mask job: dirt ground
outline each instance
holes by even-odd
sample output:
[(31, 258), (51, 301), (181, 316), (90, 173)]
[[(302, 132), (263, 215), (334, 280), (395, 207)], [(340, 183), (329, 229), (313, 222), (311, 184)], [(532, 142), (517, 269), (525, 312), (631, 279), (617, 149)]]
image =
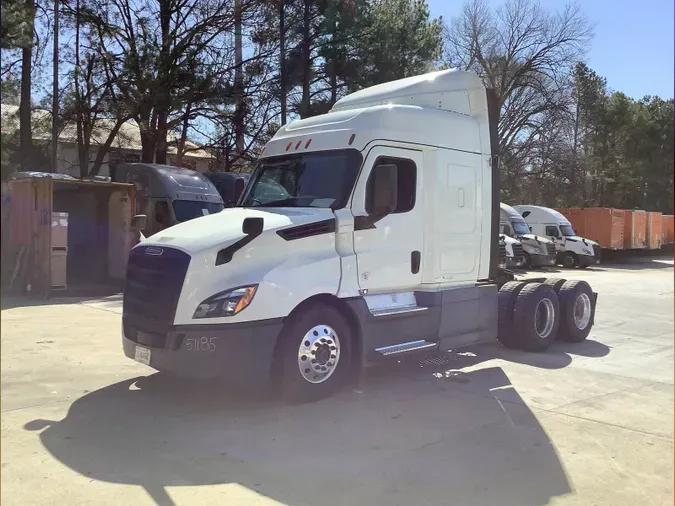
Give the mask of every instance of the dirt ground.
[(588, 340), (580, 345), (557, 343), (543, 355), (509, 351), (495, 343), (467, 348), (424, 363), (407, 362), (370, 369), (362, 383), (324, 401), (297, 407), (250, 397), (209, 384), (177, 382), (125, 358), (121, 349), (121, 297), (89, 300), (60, 300), (39, 304), (4, 300), (1, 316), (2, 392), (2, 505), (210, 504), (316, 506), (407, 505), (668, 505), (673, 503), (673, 260), (650, 259), (623, 265), (605, 265), (584, 271), (557, 271), (552, 276), (587, 279), (599, 294), (596, 324)]

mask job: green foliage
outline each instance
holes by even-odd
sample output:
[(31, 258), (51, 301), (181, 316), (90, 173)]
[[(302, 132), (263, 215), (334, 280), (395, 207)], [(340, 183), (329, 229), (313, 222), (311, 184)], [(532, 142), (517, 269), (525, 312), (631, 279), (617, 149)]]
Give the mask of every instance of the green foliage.
[[(611, 206), (672, 212), (673, 158), (673, 101), (651, 96), (636, 100), (609, 89), (606, 80), (581, 62), (592, 38), (591, 26), (578, 5), (568, 5), (553, 13), (536, 0), (509, 1), (497, 6), (484, 0), (470, 0), (448, 26), (431, 16), (425, 0), (126, 0), (62, 2), (62, 26), (71, 31), (79, 19), (80, 49), (76, 73), (71, 39), (63, 48), (61, 121), (79, 124), (84, 152), (91, 148), (100, 167), (105, 149), (98, 149), (91, 136), (100, 122), (122, 122), (132, 117), (140, 126), (144, 160), (162, 160), (173, 147), (186, 154), (192, 135), (213, 154), (219, 169), (240, 170), (252, 166), (260, 150), (281, 124), (293, 119), (327, 112), (340, 97), (358, 89), (448, 66), (474, 71), (496, 92), (501, 105), (499, 123), (502, 198), (510, 203), (529, 202), (552, 206)], [(24, 0), (2, 0), (2, 49), (13, 51), (34, 44), (35, 4)], [(11, 73), (3, 73), (2, 94), (4, 103), (19, 103), (21, 83), (16, 79), (19, 59)], [(240, 5), (244, 48), (241, 68), (234, 60), (234, 5)], [(2, 137), (3, 171), (17, 162), (18, 142), (15, 135)], [(244, 129), (244, 150), (235, 141)], [(242, 69), (241, 89), (233, 78)]]
[(10, 74), (6, 77), (8, 78), (3, 78), (0, 82), (0, 95), (2, 98), (2, 103), (5, 104), (15, 105), (18, 106), (20, 102), (20, 81), (15, 78)]
[(442, 53), (442, 37), (443, 27), (441, 18), (431, 19), (428, 6), (424, 0), (380, 0), (372, 4), (372, 10), (365, 37), (360, 40), (356, 52), (358, 56), (358, 70), (350, 88), (353, 90), (434, 70)]
[(1, 10), (0, 41), (0, 48), (5, 49), (12, 49), (29, 47), (33, 45), (34, 39), (33, 33), (34, 17), (34, 10), (31, 3), (24, 0), (3, 0)]

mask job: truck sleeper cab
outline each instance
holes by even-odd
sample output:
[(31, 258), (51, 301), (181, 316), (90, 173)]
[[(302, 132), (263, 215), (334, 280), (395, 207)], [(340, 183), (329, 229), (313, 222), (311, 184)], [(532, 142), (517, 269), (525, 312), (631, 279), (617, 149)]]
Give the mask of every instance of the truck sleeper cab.
[(504, 203), (500, 203), (500, 233), (518, 240), (522, 246), (523, 250), (523, 268), (536, 268), (544, 266), (551, 266), (556, 264), (556, 251), (554, 243), (548, 239), (531, 233), (526, 222), (518, 212), (513, 208)]
[(513, 207), (525, 220), (532, 233), (547, 236), (556, 246), (556, 262), (567, 268), (586, 268), (591, 265), (599, 265), (601, 258), (601, 249), (597, 242), (576, 235), (569, 220), (556, 210), (539, 206), (523, 205)]
[(592, 328), (596, 297), (586, 283), (560, 280), (509, 281), (499, 289), (498, 184), (494, 115), (488, 113), (488, 95), (478, 76), (467, 72), (441, 71), (371, 87), (340, 99), (328, 114), (296, 121), (281, 128), (265, 148), (236, 207), (161, 231), (133, 249), (129, 259), (123, 306), (123, 346), (125, 354), (156, 369), (188, 377), (225, 378), (238, 383), (276, 385), (287, 399), (310, 400), (327, 396), (366, 365), (412, 353), (447, 350), (474, 343), (498, 339), (506, 346), (542, 352), (557, 337), (579, 341), (585, 339)]

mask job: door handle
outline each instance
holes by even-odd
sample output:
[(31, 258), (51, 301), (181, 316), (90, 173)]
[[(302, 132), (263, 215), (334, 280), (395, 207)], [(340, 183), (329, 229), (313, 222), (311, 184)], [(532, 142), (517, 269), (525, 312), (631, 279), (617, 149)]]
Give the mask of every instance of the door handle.
[(419, 272), (421, 259), (421, 253), (416, 250), (411, 252), (411, 271), (413, 274), (417, 274)]
[(458, 207), (464, 207), (464, 192), (463, 188), (459, 188), (458, 191), (457, 197), (458, 201)]

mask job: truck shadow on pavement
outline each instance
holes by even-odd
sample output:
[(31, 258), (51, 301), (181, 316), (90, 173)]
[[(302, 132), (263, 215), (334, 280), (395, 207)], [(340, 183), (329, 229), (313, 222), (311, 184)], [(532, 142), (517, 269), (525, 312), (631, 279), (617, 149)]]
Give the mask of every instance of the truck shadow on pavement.
[(331, 398), (311, 404), (293, 405), (253, 397), (242, 391), (235, 395), (216, 385), (180, 381), (159, 373), (114, 384), (77, 398), (62, 421), (34, 420), (25, 425), (26, 430), (39, 431), (42, 443), (55, 458), (78, 473), (100, 481), (142, 486), (159, 506), (176, 504), (170, 493), (173, 487), (211, 485), (207, 501), (190, 500), (196, 502), (232, 503), (226, 484), (237, 484), (247, 489), (244, 503), (253, 503), (261, 495), (290, 506), (386, 505), (487, 505), (536, 506), (572, 491), (557, 452), (542, 426), (533, 412), (515, 390), (501, 367), (487, 361), (498, 358), (549, 368), (565, 367), (572, 360), (567, 351), (591, 357), (608, 353), (608, 348), (592, 341), (570, 347), (556, 342), (551, 353), (534, 355), (506, 350), (497, 345), (482, 345), (424, 359), (410, 360), (369, 369), (358, 384)]

